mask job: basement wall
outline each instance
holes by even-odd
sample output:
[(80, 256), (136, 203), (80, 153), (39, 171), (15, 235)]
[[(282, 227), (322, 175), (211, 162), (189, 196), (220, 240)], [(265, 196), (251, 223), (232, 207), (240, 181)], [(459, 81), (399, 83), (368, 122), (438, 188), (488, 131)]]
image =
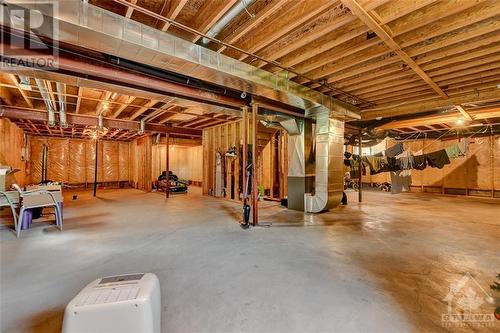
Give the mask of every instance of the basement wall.
[[(27, 175), (30, 183), (39, 183), (42, 179), (42, 157), (43, 145), (47, 144), (49, 148), (48, 159), (48, 172), (47, 179), (73, 185), (87, 185), (94, 182), (95, 160), (95, 141), (91, 140), (62, 138), (40, 137), (30, 137), (29, 171)], [(98, 146), (98, 163), (97, 167), (98, 183), (105, 183), (130, 182), (130, 147), (128, 142), (110, 141), (100, 140)]]
[(2, 118), (0, 120), (0, 165), (5, 165), (9, 166), (13, 169), (19, 169), (20, 171), (7, 177), (7, 183), (16, 183), (21, 186), (25, 186), (27, 181), (26, 174), (26, 164), (22, 157), (22, 148), (25, 146), (26, 138), (23, 131), (9, 120), (10, 119)]
[[(500, 197), (500, 136), (485, 136), (485, 137), (470, 138), (469, 154), (465, 157), (461, 157), (452, 160), (450, 164), (441, 169), (428, 167), (422, 171), (418, 170), (412, 170), (412, 191), (421, 192), (481, 196), (492, 197)], [(428, 139), (424, 140), (419, 140), (407, 141), (403, 143), (405, 148), (410, 150), (415, 153), (422, 149), (424, 153), (429, 153), (441, 149), (458, 142), (458, 139), (443, 140)], [(363, 183), (375, 183), (390, 182), (390, 174), (388, 172), (375, 175), (363, 175)], [(386, 141), (387, 148), (393, 145), (394, 141)], [(352, 147), (348, 147), (348, 151), (352, 151)], [(353, 152), (357, 153), (356, 148)]]
[[(177, 146), (171, 146), (169, 149), (169, 169), (181, 179), (187, 180), (198, 183), (202, 183), (203, 177), (203, 151), (202, 146), (189, 147)], [(152, 181), (156, 181), (161, 172), (166, 170), (166, 145), (162, 144), (153, 145), (152, 150)]]

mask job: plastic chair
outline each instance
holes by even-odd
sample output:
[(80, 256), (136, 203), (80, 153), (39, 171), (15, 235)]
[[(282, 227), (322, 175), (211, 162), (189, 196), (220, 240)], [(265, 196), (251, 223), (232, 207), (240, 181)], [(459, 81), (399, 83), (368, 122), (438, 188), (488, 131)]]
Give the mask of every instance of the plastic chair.
[[(52, 207), (55, 209), (56, 225), (62, 232), (62, 224), (63, 224), (61, 211), (57, 201), (54, 196), (50, 191), (44, 190), (38, 190), (24, 191), (16, 184), (11, 185), (19, 192), (20, 198), (20, 210), (19, 217), (17, 223), (15, 220), (15, 226), (16, 236), (19, 237), (23, 221), (24, 213), (25, 209), (41, 208), (45, 208)], [(25, 199), (38, 195), (50, 196), (50, 198), (47, 202), (38, 204), (27, 204)]]

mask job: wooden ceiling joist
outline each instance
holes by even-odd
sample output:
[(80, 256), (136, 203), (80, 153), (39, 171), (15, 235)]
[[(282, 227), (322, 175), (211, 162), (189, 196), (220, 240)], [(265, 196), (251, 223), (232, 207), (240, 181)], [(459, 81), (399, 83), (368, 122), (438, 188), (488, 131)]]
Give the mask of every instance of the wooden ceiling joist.
[[(175, 20), (188, 1), (189, 0), (172, 0), (174, 1), (169, 1), (168, 10), (169, 11), (165, 14), (160, 14), (163, 15), (171, 20)], [(170, 26), (170, 22), (163, 22), (161, 27), (160, 30), (165, 31), (167, 31)]]
[(15, 74), (9, 74), (8, 76), (17, 88), (19, 92), (28, 106), (32, 108), (33, 108), (33, 105), (28, 95), (24, 89), (20, 86), (18, 79)]
[[(461, 113), (457, 112), (452, 112), (444, 115), (436, 115), (430, 116), (407, 120), (394, 121), (380, 126), (376, 128), (379, 130), (383, 130), (403, 128), (409, 128), (417, 126), (432, 126), (450, 123), (454, 123), (458, 121), (462, 117)], [(481, 120), (485, 119), (490, 118), (500, 117), (500, 107), (492, 108), (479, 109), (470, 111), (471, 118), (470, 121), (477, 120)], [(449, 127), (448, 125), (443, 127)]]
[[(251, 38), (243, 38), (242, 42), (239, 44), (239, 47), (250, 52), (255, 52), (259, 51), (313, 18), (333, 5), (330, 0), (318, 0), (307, 3), (298, 1), (291, 4), (285, 8), (283, 15), (276, 18), (269, 24), (258, 30), (258, 34), (254, 34)], [(247, 55), (241, 55), (238, 60), (243, 60), (247, 58)]]
[[(203, 33), (207, 33), (211, 27), (231, 9), (235, 4), (238, 0), (226, 0), (222, 1), (216, 1), (212, 2), (210, 1), (206, 2), (200, 12), (196, 17), (196, 19), (193, 23), (195, 29)], [(192, 40), (193, 43), (196, 43), (202, 36), (196, 35)], [(223, 4), (218, 8), (214, 8), (214, 4)]]
[(469, 103), (474, 103), (499, 100), (500, 98), (500, 89), (491, 90), (482, 92), (472, 92), (467, 94), (449, 98), (448, 100), (439, 99), (425, 103), (417, 102), (408, 103), (404, 105), (390, 108), (383, 108), (378, 110), (368, 109), (361, 114), (362, 120), (369, 120), (381, 117), (391, 117), (412, 114), (416, 114), (443, 107), (452, 107), (455, 105)]
[(461, 105), (455, 105), (455, 108), (462, 114), (465, 119), (470, 121), (473, 120), (473, 119), (470, 114), (466, 111), (465, 110)]
[[(42, 110), (4, 106), (0, 106), (0, 117), (4, 117), (12, 119), (22, 119), (36, 121), (46, 122), (47, 118), (47, 112)], [(201, 136), (201, 131), (197, 129), (174, 127), (151, 123), (146, 123), (146, 130), (164, 133), (173, 133), (181, 135)], [(136, 121), (122, 120), (110, 118), (104, 118), (104, 126), (113, 129), (117, 129), (139, 131), (140, 127), (140, 123)], [(72, 125), (93, 126), (97, 125), (97, 117), (90, 115), (82, 115), (71, 113), (67, 113), (67, 122)], [(52, 133), (48, 126), (47, 129)]]
[[(225, 43), (232, 44), (236, 41), (241, 38), (273, 14), (285, 4), (290, 0), (277, 0), (273, 1), (262, 10), (260, 11), (245, 23), (241, 25), (225, 38), (223, 40)], [(218, 52), (222, 52), (227, 48), (223, 45), (220, 45), (217, 50)]]
[[(125, 17), (130, 18), (132, 16), (134, 9), (132, 7), (128, 7), (126, 12)], [(137, 0), (128, 0), (130, 3), (135, 4), (137, 3)]]
[(345, 5), (355, 14), (374, 32), (380, 37), (389, 48), (393, 51), (428, 84), (442, 97), (446, 99), (449, 97), (446, 94), (420, 67), (407, 53), (403, 51), (400, 47), (383, 27), (367, 12), (359, 4), (356, 0), (342, 0)]

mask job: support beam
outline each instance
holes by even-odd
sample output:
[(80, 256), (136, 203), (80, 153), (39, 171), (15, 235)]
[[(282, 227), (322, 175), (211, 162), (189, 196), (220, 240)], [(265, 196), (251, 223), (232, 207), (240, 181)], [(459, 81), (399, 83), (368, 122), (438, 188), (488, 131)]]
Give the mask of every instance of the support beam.
[[(241, 173), (242, 171), (243, 191), (243, 195), (246, 195), (247, 191), (248, 191), (247, 186), (247, 176), (248, 154), (247, 150), (248, 146), (248, 108), (243, 106), (242, 111), (243, 120), (242, 118), (242, 131), (241, 129), (242, 136), (242, 168)], [(243, 218), (243, 224), (244, 222), (244, 216)]]
[[(388, 123), (380, 126), (375, 129), (380, 130), (393, 130), (399, 128), (411, 128), (417, 126), (444, 125), (446, 127), (450, 127), (445, 123), (454, 123), (460, 118), (460, 114), (456, 112), (452, 112), (444, 115), (435, 115), (424, 117), (406, 120), (394, 121)], [(473, 110), (469, 110), (468, 113), (472, 120), (481, 120), (485, 119), (490, 118), (500, 117), (500, 107), (492, 107), (494, 108), (489, 108)]]
[(358, 159), (359, 167), (358, 186), (358, 202), (362, 203), (362, 129), (359, 130), (358, 139)]
[(257, 103), (253, 103), (252, 106), (252, 195), (252, 208), (253, 226), (258, 226), (258, 189), (257, 174), (258, 170), (257, 166), (258, 156), (258, 109), (259, 107)]
[(455, 108), (463, 115), (466, 120), (470, 121), (474, 120), (473, 119), (467, 111), (460, 105), (455, 105)]
[(166, 193), (166, 198), (169, 198), (170, 192), (170, 187), (169, 168), (169, 155), (170, 137), (169, 133), (166, 133), (166, 163), (167, 181), (167, 187), (165, 191)]
[[(169, 10), (167, 14), (164, 16), (171, 20), (175, 20), (188, 1), (189, 0), (172, 0), (174, 1), (169, 1)], [(170, 22), (163, 22), (163, 24), (160, 30), (164, 31), (168, 30), (170, 26)]]
[[(167, 96), (186, 99), (198, 102), (236, 110), (248, 103), (243, 99), (212, 92), (209, 93), (205, 90), (172, 82), (155, 77), (145, 76), (139, 73), (129, 71), (119, 67), (107, 64), (103, 64), (74, 56), (70, 57), (60, 55), (58, 59), (59, 71), (63, 72), (67, 75), (71, 75), (75, 77), (89, 79), (89, 77), (96, 78), (101, 82), (123, 86), (141, 91), (148, 91)], [(35, 57), (44, 53), (32, 50), (26, 50), (26, 56), (31, 56)], [(8, 55), (15, 59), (17, 55)]]
[(401, 49), (401, 48), (394, 40), (388, 32), (355, 0), (341, 0), (355, 15), (383, 40), (386, 45), (400, 57), (402, 61), (409, 65), (415, 72), (418, 75), (435, 91), (444, 99), (448, 98), (447, 94), (431, 79), (409, 55)]
[(93, 193), (93, 197), (96, 197), (97, 186), (98, 168), (98, 139), (96, 139), (95, 142), (95, 157), (94, 172), (94, 176)]
[[(0, 117), (5, 117), (11, 119), (22, 119), (35, 121), (46, 122), (47, 118), (47, 112), (44, 110), (31, 109), (6, 106), (0, 106)], [(188, 136), (199, 137), (201, 136), (202, 132), (201, 130), (186, 128), (174, 127), (150, 123), (146, 123), (146, 131)], [(140, 122), (136, 121), (121, 120), (109, 118), (104, 118), (104, 126), (111, 129), (117, 129), (139, 131), (140, 127)], [(81, 115), (68, 112), (67, 117), (68, 122), (75, 125), (90, 126), (95, 126), (97, 123), (97, 117), (93, 115)]]
[(474, 92), (459, 96), (450, 98), (447, 100), (438, 99), (427, 102), (417, 102), (405, 104), (402, 106), (368, 109), (367, 109), (361, 113), (362, 120), (371, 120), (380, 117), (386, 118), (420, 113), (443, 107), (452, 107), (459, 104), (484, 102), (498, 100), (500, 99), (500, 89), (493, 89), (493, 90), (478, 92)]
[[(127, 7), (126, 15), (124, 15), (128, 18), (130, 18), (132, 16), (134, 9), (131, 7)], [(129, 0), (130, 3), (135, 4), (137, 3), (137, 0)]]

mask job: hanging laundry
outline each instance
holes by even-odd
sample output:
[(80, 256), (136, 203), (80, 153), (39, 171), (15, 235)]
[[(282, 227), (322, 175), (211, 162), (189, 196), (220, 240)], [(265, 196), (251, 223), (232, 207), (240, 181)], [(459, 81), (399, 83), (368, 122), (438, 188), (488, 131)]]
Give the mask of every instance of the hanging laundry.
[(411, 176), (406, 173), (404, 173), (408, 170), (403, 170), (405, 171), (390, 172), (391, 180), (391, 192), (392, 194), (396, 194), (400, 193), (404, 191), (410, 191), (411, 181)]
[(410, 170), (413, 168), (414, 164), (414, 158), (409, 151), (404, 151), (404, 152), (396, 156), (396, 163), (402, 171), (403, 170)]
[(449, 159), (454, 159), (459, 157), (460, 155), (460, 150), (458, 144), (453, 144), (453, 145), (446, 147), (445, 150)]
[(415, 155), (414, 158), (414, 164), (413, 168), (419, 170), (423, 170), (426, 168), (427, 164), (427, 160), (426, 155)]
[(450, 160), (447, 154), (445, 149), (443, 149), (424, 155), (426, 156), (427, 164), (432, 167), (434, 167), (440, 169), (444, 167), (444, 165), (450, 164)]
[(403, 143), (400, 142), (389, 148), (385, 150), (385, 156), (388, 157), (394, 157), (402, 153), (403, 151)]
[(456, 145), (458, 145), (459, 153), (460, 151), (459, 156), (466, 156), (468, 152), (469, 146), (469, 138), (465, 138), (467, 139), (463, 139)]
[(402, 170), (401, 169), (401, 168), (398, 164), (397, 159), (394, 157), (387, 157), (388, 169), (388, 171), (393, 171), (393, 172)]
[(370, 174), (373, 175), (383, 172), (388, 171), (388, 167), (387, 158), (383, 157), (371, 156), (367, 156), (366, 159), (367, 159), (367, 163), (370, 168)]

